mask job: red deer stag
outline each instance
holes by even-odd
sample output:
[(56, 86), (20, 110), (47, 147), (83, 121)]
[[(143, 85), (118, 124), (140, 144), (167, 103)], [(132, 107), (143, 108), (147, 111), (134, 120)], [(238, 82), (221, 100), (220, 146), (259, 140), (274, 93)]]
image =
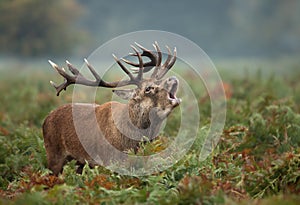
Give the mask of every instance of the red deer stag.
[[(162, 79), (175, 63), (176, 59), (176, 48), (174, 48), (173, 56), (168, 46), (168, 57), (162, 65), (162, 53), (156, 41), (154, 45), (155, 51), (149, 50), (136, 43), (136, 46), (142, 51), (138, 51), (133, 45), (134, 54), (129, 54), (138, 58), (138, 63), (132, 62), (123, 58), (119, 59), (114, 55), (115, 60), (124, 72), (128, 75), (129, 79), (115, 82), (106, 82), (100, 77), (85, 58), (85, 62), (88, 68), (95, 78), (95, 82), (84, 77), (73, 65), (66, 61), (67, 67), (73, 75), (71, 75), (51, 61), (49, 60), (50, 65), (64, 78), (64, 83), (57, 85), (50, 81), (57, 91), (57, 96), (71, 84), (80, 84), (88, 86), (112, 88), (121, 87), (129, 85), (133, 85), (138, 86), (134, 89), (112, 90), (115, 94), (124, 99), (128, 100), (128, 104), (124, 104), (112, 101), (101, 105), (91, 104), (76, 103), (64, 105), (51, 112), (44, 121), (43, 128), (43, 133), (49, 169), (56, 175), (61, 172), (65, 163), (71, 159), (75, 159), (81, 167), (87, 161), (92, 167), (98, 164), (88, 153), (85, 149), (93, 149), (100, 153), (101, 159), (104, 164), (111, 160), (109, 148), (104, 145), (103, 141), (99, 140), (99, 136), (104, 136), (108, 143), (117, 149), (122, 152), (126, 151), (130, 149), (137, 151), (140, 142), (145, 140), (144, 135), (151, 139), (156, 137), (163, 121), (181, 101), (176, 95), (179, 82), (176, 77), (170, 77), (166, 79)], [(150, 78), (143, 78), (143, 74), (154, 68)], [(76, 117), (80, 122), (75, 128), (74, 121), (74, 108), (76, 111)], [(123, 64), (123, 62), (134, 67), (131, 73)], [(144, 63), (142, 57), (150, 58), (149, 62)], [(93, 114), (96, 119), (96, 126), (92, 119)], [(79, 139), (78, 130), (82, 133)], [(81, 145), (83, 141), (86, 146)]]

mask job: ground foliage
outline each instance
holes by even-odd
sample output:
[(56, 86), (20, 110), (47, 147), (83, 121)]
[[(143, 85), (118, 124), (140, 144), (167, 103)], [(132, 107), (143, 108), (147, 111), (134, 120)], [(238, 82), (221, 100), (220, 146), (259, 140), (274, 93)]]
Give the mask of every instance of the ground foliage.
[[(300, 73), (295, 71), (285, 76), (279, 76), (272, 74), (265, 76), (259, 71), (254, 74), (239, 76), (227, 76), (226, 72), (222, 73), (227, 100), (227, 120), (219, 144), (205, 161), (198, 161), (201, 138), (208, 130), (210, 101), (203, 89), (199, 95), (199, 106), (203, 122), (199, 130), (199, 136), (186, 156), (171, 168), (159, 173), (142, 177), (122, 176), (100, 167), (92, 169), (85, 165), (82, 175), (76, 174), (76, 164), (73, 160), (65, 166), (63, 173), (57, 177), (52, 175), (47, 168), (46, 156), (41, 131), (41, 125), (45, 116), (57, 106), (71, 101), (71, 89), (59, 97), (55, 96), (54, 90), (48, 85), (49, 73), (33, 71), (26, 74), (21, 72), (13, 77), (8, 73), (2, 72), (0, 83), (0, 186), (0, 204), (68, 204), (210, 204), (299, 204), (300, 200), (300, 97)], [(172, 130), (176, 130), (177, 123), (180, 116), (175, 113), (167, 123), (166, 130), (158, 139), (141, 147), (137, 154), (147, 155), (164, 149), (172, 137)], [(101, 96), (100, 102), (105, 102), (106, 94)], [(197, 82), (192, 82), (196, 91)], [(217, 90), (221, 85), (216, 85)]]

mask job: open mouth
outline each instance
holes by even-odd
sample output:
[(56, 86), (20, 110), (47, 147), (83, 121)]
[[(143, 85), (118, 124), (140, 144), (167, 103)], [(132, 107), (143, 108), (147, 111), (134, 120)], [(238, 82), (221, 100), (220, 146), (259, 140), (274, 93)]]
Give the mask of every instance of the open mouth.
[(177, 98), (176, 95), (177, 90), (178, 86), (178, 84), (176, 83), (174, 83), (171, 88), (169, 92), (168, 93), (168, 97), (172, 104), (176, 106), (180, 104), (181, 100), (182, 99)]
[(172, 76), (165, 80), (164, 86), (165, 88), (168, 93), (168, 98), (172, 106), (174, 107), (180, 104), (181, 101), (182, 100), (176, 97), (176, 93), (178, 88), (179, 83), (178, 79), (174, 76)]
[(173, 93), (169, 93), (169, 98), (172, 99), (176, 99), (176, 97)]

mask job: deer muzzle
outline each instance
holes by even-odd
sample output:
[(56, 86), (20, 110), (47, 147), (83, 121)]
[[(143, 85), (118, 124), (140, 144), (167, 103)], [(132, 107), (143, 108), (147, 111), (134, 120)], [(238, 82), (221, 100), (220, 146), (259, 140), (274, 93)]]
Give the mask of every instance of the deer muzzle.
[(181, 99), (176, 97), (176, 95), (179, 83), (178, 79), (174, 76), (173, 76), (166, 79), (164, 87), (165, 87), (165, 88), (168, 92), (168, 98), (173, 106), (177, 106), (181, 103)]

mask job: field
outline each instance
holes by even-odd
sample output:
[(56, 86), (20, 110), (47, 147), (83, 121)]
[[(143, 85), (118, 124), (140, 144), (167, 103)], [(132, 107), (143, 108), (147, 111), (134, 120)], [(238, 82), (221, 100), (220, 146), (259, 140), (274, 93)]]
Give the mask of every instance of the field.
[[(227, 98), (227, 114), (226, 123), (218, 145), (204, 162), (198, 161), (199, 149), (201, 145), (201, 138), (195, 141), (190, 151), (177, 163), (172, 167), (162, 172), (143, 177), (123, 176), (100, 167), (92, 169), (85, 165), (82, 175), (76, 174), (76, 166), (74, 161), (67, 164), (62, 174), (57, 177), (52, 175), (47, 168), (47, 163), (41, 128), (44, 119), (50, 111), (63, 104), (71, 102), (73, 92), (70, 88), (60, 96), (56, 97), (54, 90), (48, 82), (53, 79), (59, 80), (46, 63), (41, 65), (36, 65), (34, 69), (20, 69), (21, 65), (6, 65), (13, 68), (0, 71), (0, 204), (59, 204), (196, 204), (257, 204), (261, 205), (276, 204), (288, 204), (293, 205), (300, 204), (300, 73), (299, 64), (278, 63), (270, 64), (277, 69), (249, 66), (245, 70), (243, 65), (237, 65), (233, 68), (219, 65)], [(166, 127), (166, 133), (162, 134), (157, 140), (145, 145), (139, 150), (137, 154), (150, 154), (164, 149), (167, 142), (171, 139), (180, 117), (174, 112)], [(210, 102), (204, 90), (197, 94), (202, 122), (199, 128), (199, 138), (207, 132), (210, 118)], [(194, 82), (192, 77), (186, 72), (185, 76), (197, 90), (198, 82)], [(100, 94), (97, 102), (101, 103), (107, 100), (107, 93)], [(48, 71), (38, 67), (47, 67)], [(237, 75), (231, 75), (236, 71)]]

